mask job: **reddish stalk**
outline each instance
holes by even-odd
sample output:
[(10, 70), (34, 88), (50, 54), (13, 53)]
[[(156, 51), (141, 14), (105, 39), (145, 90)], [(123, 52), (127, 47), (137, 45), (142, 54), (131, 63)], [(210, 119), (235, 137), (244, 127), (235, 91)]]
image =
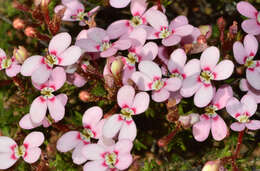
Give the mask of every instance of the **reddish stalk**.
[(181, 129), (181, 125), (180, 122), (177, 122), (176, 127), (171, 133), (166, 136), (162, 137), (164, 138), (159, 139), (159, 141), (157, 143), (159, 147), (163, 147), (167, 145), (172, 139), (179, 131)]
[(161, 0), (157, 0), (157, 4), (158, 8), (159, 11), (163, 11), (161, 3)]

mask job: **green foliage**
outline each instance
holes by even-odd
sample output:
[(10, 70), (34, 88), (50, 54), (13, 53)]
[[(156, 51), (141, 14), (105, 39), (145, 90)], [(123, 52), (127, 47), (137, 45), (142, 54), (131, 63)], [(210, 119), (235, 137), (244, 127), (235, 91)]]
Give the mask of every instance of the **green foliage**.
[(142, 171), (146, 171), (159, 170), (160, 168), (160, 167), (153, 158), (151, 161), (147, 161), (147, 159), (144, 163), (144, 167), (140, 170)]

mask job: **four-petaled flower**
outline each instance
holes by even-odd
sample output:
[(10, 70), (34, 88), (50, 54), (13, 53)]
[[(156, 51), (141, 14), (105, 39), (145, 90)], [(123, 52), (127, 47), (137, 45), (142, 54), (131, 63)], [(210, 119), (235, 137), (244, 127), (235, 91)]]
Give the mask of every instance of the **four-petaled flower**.
[(5, 69), (6, 75), (10, 77), (14, 77), (15, 76), (20, 72), (21, 66), (18, 62), (17, 62), (15, 57), (9, 58), (7, 57), (5, 52), (0, 48), (0, 70)]

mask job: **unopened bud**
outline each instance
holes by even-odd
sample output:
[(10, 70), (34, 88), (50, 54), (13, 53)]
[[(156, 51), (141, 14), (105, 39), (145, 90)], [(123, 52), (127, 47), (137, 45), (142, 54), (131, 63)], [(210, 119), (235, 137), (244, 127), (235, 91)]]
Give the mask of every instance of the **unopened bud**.
[(25, 35), (29, 37), (36, 37), (37, 32), (35, 28), (31, 27), (26, 27), (26, 29), (24, 31)]
[(18, 30), (24, 29), (25, 28), (25, 24), (24, 20), (20, 19), (21, 18), (17, 18), (15, 19), (14, 19), (13, 23), (13, 27)]
[(114, 76), (118, 76), (118, 74), (120, 74), (124, 66), (124, 64), (122, 60), (120, 59), (122, 58), (118, 58), (112, 62), (111, 67), (111, 71)]
[(83, 92), (82, 90), (79, 94), (79, 99), (84, 102), (88, 102), (90, 100), (91, 96), (89, 92), (83, 90)]
[(221, 167), (221, 163), (220, 160), (217, 160), (213, 161), (208, 161), (204, 166), (202, 169), (202, 171), (219, 171), (220, 167)]
[(188, 114), (188, 116), (180, 116), (178, 120), (181, 124), (183, 128), (187, 129), (188, 128), (190, 127), (190, 122), (191, 118)]
[(221, 18), (218, 18), (217, 23), (217, 27), (218, 25), (219, 30), (224, 30), (225, 29), (226, 23), (225, 19), (223, 17), (219, 17)]
[(199, 29), (202, 35), (204, 35), (206, 39), (210, 38), (210, 37), (212, 34), (212, 27), (209, 25), (202, 25), (198, 27), (200, 28)]
[(28, 56), (28, 53), (26, 49), (22, 46), (18, 46), (18, 48), (15, 48), (13, 52), (13, 56), (14, 56), (17, 62), (22, 64)]

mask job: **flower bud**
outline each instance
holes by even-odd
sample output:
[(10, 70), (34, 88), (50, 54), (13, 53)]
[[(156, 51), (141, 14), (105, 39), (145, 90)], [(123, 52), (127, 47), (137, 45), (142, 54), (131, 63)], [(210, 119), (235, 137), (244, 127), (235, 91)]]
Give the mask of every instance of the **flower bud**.
[(20, 19), (21, 18), (17, 18), (13, 20), (13, 27), (18, 30), (24, 29), (25, 28), (25, 24), (24, 20)]
[(28, 53), (26, 49), (22, 46), (18, 46), (18, 50), (17, 48), (14, 48), (13, 52), (13, 56), (14, 56), (17, 62), (22, 64), (28, 56)]
[(122, 60), (120, 59), (122, 58), (118, 58), (112, 62), (111, 67), (111, 71), (114, 76), (118, 76), (118, 74), (120, 74), (124, 66), (124, 64)]
[(84, 102), (88, 102), (90, 100), (91, 96), (89, 92), (83, 90), (83, 92), (82, 90), (79, 94), (79, 99)]
[(202, 171), (219, 171), (220, 167), (221, 167), (221, 163), (220, 160), (217, 160), (213, 161), (208, 161), (204, 166), (202, 169)]
[(202, 25), (198, 27), (200, 28), (199, 29), (202, 35), (204, 35), (206, 39), (210, 38), (210, 37), (212, 34), (212, 27), (209, 25)]
[(190, 122), (191, 118), (188, 114), (188, 116), (180, 116), (178, 120), (181, 124), (183, 128), (187, 129), (188, 128), (190, 127)]
[(26, 27), (26, 29), (24, 31), (25, 35), (29, 37), (36, 37), (37, 31), (36, 32), (35, 28), (31, 27)]

